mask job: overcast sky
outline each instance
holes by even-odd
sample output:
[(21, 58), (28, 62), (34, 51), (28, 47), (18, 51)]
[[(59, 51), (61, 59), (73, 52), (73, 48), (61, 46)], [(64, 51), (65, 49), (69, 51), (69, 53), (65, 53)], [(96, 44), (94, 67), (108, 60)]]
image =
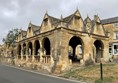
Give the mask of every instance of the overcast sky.
[(60, 18), (60, 17), (62, 13), (63, 17), (67, 16), (75, 12), (78, 6), (78, 8), (83, 18), (83, 19), (88, 15), (89, 15), (91, 19), (92, 19), (95, 14), (98, 14), (101, 19), (109, 18), (113, 17), (118, 16), (118, 0), (0, 0), (0, 43), (2, 43), (3, 36), (4, 37), (5, 37), (9, 30), (13, 29), (14, 28), (21, 28), (25, 30), (27, 30), (28, 25), (30, 21), (34, 24), (39, 25), (40, 27), (43, 18), (46, 11), (48, 11), (48, 14), (55, 17)]

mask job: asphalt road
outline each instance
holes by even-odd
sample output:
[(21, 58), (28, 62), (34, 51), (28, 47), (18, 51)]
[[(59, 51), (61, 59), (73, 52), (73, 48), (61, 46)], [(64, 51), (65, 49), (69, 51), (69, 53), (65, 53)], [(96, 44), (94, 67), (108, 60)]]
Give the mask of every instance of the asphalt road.
[(2, 64), (0, 64), (0, 83), (82, 83), (80, 82), (75, 82), (63, 79), (57, 78), (51, 76), (41, 75), (43, 74), (38, 74), (27, 71), (22, 70), (7, 66), (6, 66)]

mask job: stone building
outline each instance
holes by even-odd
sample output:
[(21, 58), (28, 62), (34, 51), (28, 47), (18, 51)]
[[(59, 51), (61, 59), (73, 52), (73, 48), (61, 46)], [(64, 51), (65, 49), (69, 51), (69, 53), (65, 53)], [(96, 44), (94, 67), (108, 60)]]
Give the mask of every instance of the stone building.
[(17, 53), (16, 62), (17, 66), (19, 64), (25, 66), (30, 66), (35, 64), (37, 68), (40, 68), (48, 70), (50, 72), (62, 71), (66, 70), (71, 66), (75, 64), (80, 65), (84, 65), (89, 62), (86, 61), (92, 60), (93, 63), (97, 63), (101, 61), (99, 60), (108, 61), (109, 59), (109, 38), (107, 32), (102, 24), (98, 15), (95, 15), (93, 20), (90, 19), (88, 15), (84, 21), (78, 9), (74, 13), (68, 16), (63, 18), (62, 15), (60, 18), (56, 18), (51, 16), (46, 12), (42, 21), (41, 26), (37, 26), (31, 23), (32, 22), (29, 23), (27, 31), (21, 30), (20, 29), (19, 34), (16, 41), (17, 43)]
[(16, 53), (15, 52), (16, 48), (14, 47), (15, 48), (11, 47), (6, 46), (8, 45), (2, 44), (4, 45), (0, 45), (0, 61), (3, 63), (11, 63), (12, 58), (14, 58)]
[(111, 58), (112, 57), (117, 58), (118, 61), (118, 17), (112, 17), (114, 18), (110, 18), (102, 20), (101, 21), (104, 27), (108, 33), (109, 35), (109, 57)]

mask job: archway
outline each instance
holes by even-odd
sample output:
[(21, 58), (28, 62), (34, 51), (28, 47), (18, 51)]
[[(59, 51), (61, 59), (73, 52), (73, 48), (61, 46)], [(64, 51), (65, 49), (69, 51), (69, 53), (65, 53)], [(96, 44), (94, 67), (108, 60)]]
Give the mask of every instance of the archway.
[(23, 55), (26, 55), (26, 44), (24, 42), (23, 47)]
[(21, 56), (21, 45), (18, 45), (18, 55)]
[(40, 48), (40, 44), (38, 40), (36, 40), (34, 44), (35, 51), (35, 55), (38, 55), (39, 52), (38, 51)]
[(44, 54), (49, 55), (50, 55), (50, 42), (49, 38), (44, 38), (43, 41), (43, 46), (44, 50), (46, 53)]
[(100, 62), (100, 58), (103, 58), (103, 52), (104, 46), (102, 42), (103, 41), (97, 40), (94, 42), (94, 48), (93, 55), (94, 53), (95, 62)]
[(80, 59), (84, 58), (83, 57), (83, 43), (81, 38), (74, 36), (70, 39), (69, 44), (69, 54), (68, 55), (69, 59), (71, 59), (73, 63), (76, 62), (80, 62)]
[(33, 50), (32, 47), (32, 43), (30, 41), (28, 44), (28, 55), (32, 55), (33, 51), (32, 53)]

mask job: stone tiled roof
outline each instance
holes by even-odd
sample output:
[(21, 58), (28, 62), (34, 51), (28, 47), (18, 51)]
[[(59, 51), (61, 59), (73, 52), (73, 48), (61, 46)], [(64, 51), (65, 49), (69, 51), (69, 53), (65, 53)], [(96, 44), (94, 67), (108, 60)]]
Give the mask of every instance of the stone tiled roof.
[(54, 24), (60, 22), (60, 19), (53, 17), (48, 15), (50, 20), (51, 20), (51, 23)]
[(39, 33), (40, 31), (40, 26), (35, 25), (30, 22), (29, 25), (30, 28), (31, 26), (33, 33), (34, 33), (38, 31)]
[(64, 18), (59, 19), (51, 16), (47, 14), (49, 18), (50, 19), (52, 24), (55, 26), (57, 26), (61, 24), (62, 21), (66, 26), (70, 21), (71, 21), (75, 14), (79, 12), (79, 10), (75, 10), (77, 11), (75, 13), (68, 16)]
[(76, 10), (75, 13), (72, 14), (64, 18), (63, 19), (64, 22), (69, 23), (75, 15), (79, 13), (80, 18), (81, 16), (79, 10)]
[(118, 17), (112, 17), (114, 18), (110, 18), (101, 20), (101, 23), (104, 24), (114, 23), (118, 22)]
[(27, 31), (23, 30), (21, 30), (22, 37), (26, 37), (27, 33)]
[(38, 31), (36, 30), (40, 30), (40, 26), (36, 26), (38, 25), (31, 24), (31, 25), (33, 32)]
[(27, 31), (22, 30), (21, 34), (22, 32), (22, 36), (26, 36), (27, 32)]
[(63, 21), (68, 23), (69, 21), (70, 23), (71, 18), (72, 20), (73, 14), (69, 16), (68, 16), (63, 19)]

